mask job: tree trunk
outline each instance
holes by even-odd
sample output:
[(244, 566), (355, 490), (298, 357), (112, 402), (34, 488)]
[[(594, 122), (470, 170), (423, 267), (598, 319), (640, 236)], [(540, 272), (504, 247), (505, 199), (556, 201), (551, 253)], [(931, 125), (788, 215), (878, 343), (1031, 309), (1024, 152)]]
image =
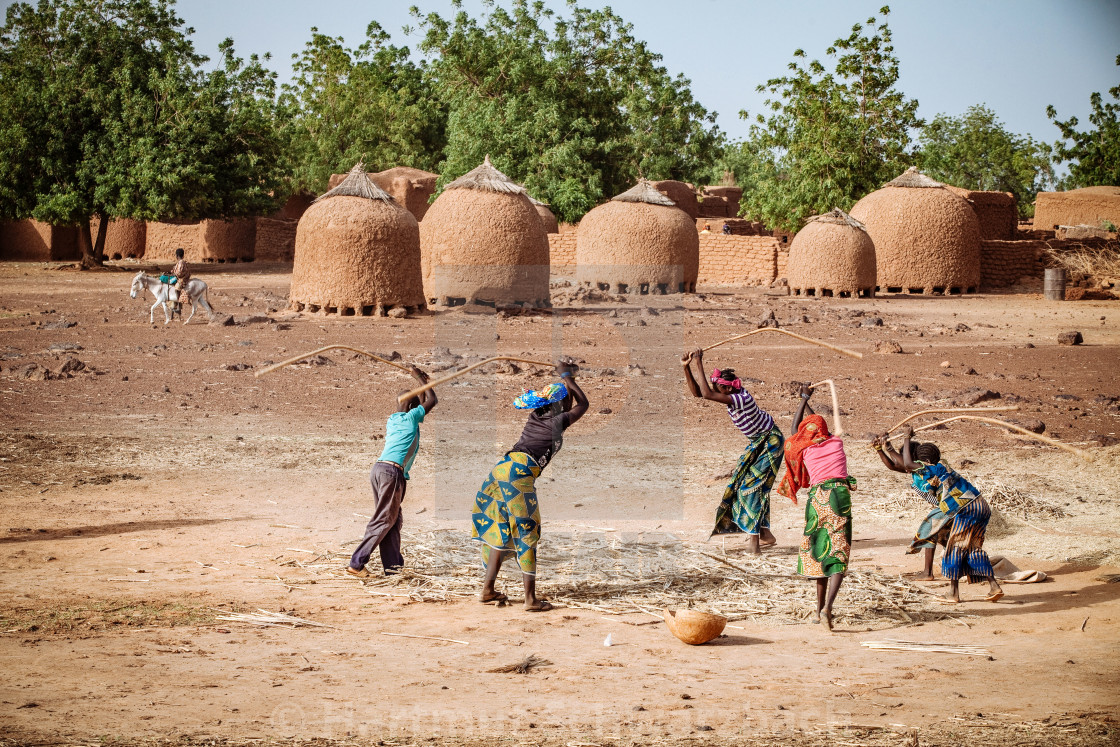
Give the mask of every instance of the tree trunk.
[[(93, 240), (92, 242), (90, 219), (85, 217), (79, 224), (78, 229), (78, 234), (79, 244), (82, 255), (80, 265), (82, 269), (90, 269), (102, 267), (104, 265), (100, 259), (100, 253), (95, 251)], [(99, 236), (105, 229), (105, 223), (103, 219), (100, 223), (98, 232)]]

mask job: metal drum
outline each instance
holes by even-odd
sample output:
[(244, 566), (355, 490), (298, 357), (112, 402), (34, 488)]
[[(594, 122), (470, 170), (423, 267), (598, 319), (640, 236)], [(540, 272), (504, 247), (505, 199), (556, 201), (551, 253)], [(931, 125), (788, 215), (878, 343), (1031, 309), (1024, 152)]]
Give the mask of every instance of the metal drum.
[(1064, 301), (1066, 280), (1065, 271), (1063, 268), (1052, 268), (1044, 270), (1044, 295), (1046, 299), (1053, 300)]

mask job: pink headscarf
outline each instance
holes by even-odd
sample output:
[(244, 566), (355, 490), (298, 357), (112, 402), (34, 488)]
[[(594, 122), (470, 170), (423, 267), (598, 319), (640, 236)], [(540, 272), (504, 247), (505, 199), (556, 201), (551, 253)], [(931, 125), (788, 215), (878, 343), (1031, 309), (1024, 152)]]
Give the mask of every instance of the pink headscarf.
[(720, 384), (731, 387), (735, 389), (742, 389), (741, 379), (737, 378), (733, 380), (727, 380), (722, 377), (722, 373), (720, 369), (714, 369), (710, 379), (711, 383), (716, 384)]

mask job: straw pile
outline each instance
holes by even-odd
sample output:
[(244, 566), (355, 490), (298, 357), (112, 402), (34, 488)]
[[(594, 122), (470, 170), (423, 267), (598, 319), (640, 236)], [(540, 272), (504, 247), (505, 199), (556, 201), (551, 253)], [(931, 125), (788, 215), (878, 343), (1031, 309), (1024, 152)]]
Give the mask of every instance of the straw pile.
[[(640, 613), (660, 617), (663, 610), (687, 607), (726, 616), (733, 621), (757, 617), (776, 624), (804, 620), (815, 608), (813, 584), (792, 572), (793, 561), (789, 557), (722, 555), (718, 547), (704, 543), (684, 542), (662, 535), (652, 538), (609, 535), (596, 532), (550, 532), (538, 550), (539, 593), (554, 603), (616, 615)], [(448, 601), (473, 598), (479, 593), (483, 569), (478, 545), (462, 530), (439, 530), (405, 535), (407, 565), (399, 574), (366, 582), (363, 589), (373, 595), (406, 597), (416, 601)], [(931, 594), (898, 577), (856, 569), (848, 572), (837, 617), (848, 624), (886, 626), (948, 617), (947, 611), (930, 604)], [(294, 558), (283, 564), (342, 579), (349, 551), (327, 552), (309, 561)], [(512, 560), (503, 567), (507, 592), (520, 587), (520, 575)]]

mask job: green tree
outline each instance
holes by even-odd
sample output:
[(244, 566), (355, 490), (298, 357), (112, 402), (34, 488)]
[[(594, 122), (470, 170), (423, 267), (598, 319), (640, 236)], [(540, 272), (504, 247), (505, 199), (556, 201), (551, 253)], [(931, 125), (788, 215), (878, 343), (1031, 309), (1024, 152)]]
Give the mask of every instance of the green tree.
[(916, 161), (920, 169), (934, 179), (960, 187), (974, 190), (1010, 192), (1014, 195), (1021, 215), (1026, 218), (1033, 215), (1033, 201), (1037, 192), (1045, 188), (1053, 177), (1049, 147), (1030, 138), (1008, 132), (992, 110), (983, 105), (974, 105), (958, 118), (942, 114), (930, 121), (921, 133)]
[[(787, 75), (769, 80), (757, 89), (770, 95), (765, 104), (769, 115), (758, 114), (747, 141), (740, 146), (757, 179), (756, 188), (744, 194), (742, 212), (778, 229), (798, 230), (808, 216), (837, 207), (847, 209), (861, 197), (897, 175), (911, 164), (911, 130), (924, 125), (917, 115), (918, 102), (898, 91), (899, 65), (887, 19), (890, 7), (880, 9), (881, 20), (873, 16), (864, 24), (855, 24), (847, 37), (836, 40), (825, 52), (836, 61), (831, 71), (816, 59), (804, 64), (805, 51), (797, 49)], [(749, 118), (745, 110), (739, 116)]]
[(575, 221), (605, 197), (624, 191), (637, 177), (694, 179), (706, 171), (721, 139), (712, 115), (693, 99), (687, 79), (670, 75), (647, 45), (634, 37), (631, 26), (610, 10), (585, 10), (569, 0), (565, 17), (536, 2), (514, 0), (509, 10), (486, 3), (488, 12), (476, 20), (460, 8), (451, 20), (432, 13), (423, 16), (413, 7), (423, 39), (418, 47), (431, 58), (429, 73), (448, 111), (448, 143), (440, 169), (443, 184), (478, 165), (488, 153), (496, 165), (551, 206), (561, 220)]
[[(1075, 116), (1063, 121), (1058, 119), (1056, 111), (1052, 105), (1047, 107), (1046, 114), (1060, 130), (1062, 139), (1054, 144), (1053, 155), (1055, 164), (1071, 161), (1069, 173), (1058, 185), (1060, 189), (1070, 189), (1088, 186), (1110, 185), (1120, 185), (1120, 85), (1109, 89), (1109, 94), (1117, 103), (1105, 103), (1099, 92), (1091, 93), (1090, 100), (1092, 110), (1089, 119), (1094, 128), (1083, 132), (1076, 129), (1079, 123)], [(1116, 59), (1116, 64), (1120, 66), (1120, 54)]]
[[(84, 267), (96, 264), (102, 252), (109, 218), (164, 219), (238, 216), (273, 207), (280, 182), (279, 145), (273, 113), (274, 77), (254, 56), (248, 64), (235, 56), (231, 40), (220, 45), (220, 64), (207, 73), (200, 68), (208, 59), (196, 53), (172, 0), (39, 0), (37, 6), (20, 2), (8, 8), (5, 25), (0, 30), (0, 217), (11, 219), (33, 218), (60, 225), (79, 225)], [(90, 216), (101, 219), (97, 237), (90, 236)]]
[(288, 147), (288, 167), (294, 188), (320, 192), (325, 188), (331, 174), (348, 171), (357, 161), (364, 161), (371, 172), (402, 165), (434, 171), (443, 157), (447, 112), (434, 94), (423, 64), (412, 62), (409, 48), (390, 45), (390, 37), (376, 21), (368, 25), (366, 41), (354, 50), (343, 48), (342, 39), (329, 37), (312, 28), (312, 37), (300, 55), (293, 55), (296, 79), (283, 87), (281, 102), (286, 121), (284, 134)]

